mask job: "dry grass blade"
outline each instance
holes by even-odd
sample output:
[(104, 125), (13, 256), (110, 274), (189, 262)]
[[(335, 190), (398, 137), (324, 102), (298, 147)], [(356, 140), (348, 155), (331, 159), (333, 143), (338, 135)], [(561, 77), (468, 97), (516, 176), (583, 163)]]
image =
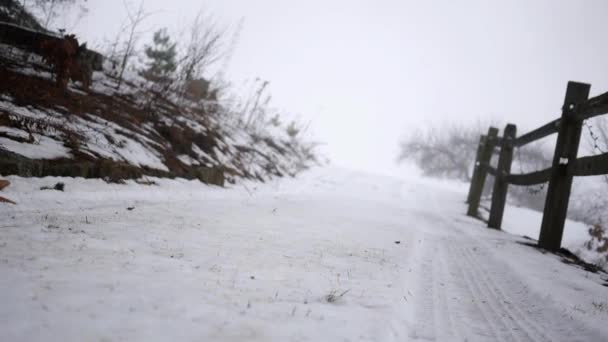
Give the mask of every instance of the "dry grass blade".
[(346, 294), (351, 290), (350, 289), (338, 294), (338, 290), (332, 290), (329, 294), (325, 296), (326, 301), (329, 303), (333, 303), (338, 301), (339, 300)]

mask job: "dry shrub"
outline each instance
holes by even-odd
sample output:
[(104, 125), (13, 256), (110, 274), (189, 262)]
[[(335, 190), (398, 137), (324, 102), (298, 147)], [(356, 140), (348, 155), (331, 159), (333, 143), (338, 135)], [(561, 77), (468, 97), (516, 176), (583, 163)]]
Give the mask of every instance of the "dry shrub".
[(600, 253), (606, 253), (606, 259), (608, 262), (608, 235), (605, 229), (601, 223), (599, 223), (591, 226), (588, 231), (591, 238), (588, 242), (585, 243), (586, 248), (591, 251), (591, 250)]
[(342, 292), (338, 292), (338, 290), (334, 289), (328, 294), (324, 297), (327, 302), (330, 303), (334, 303), (338, 301), (346, 295), (350, 290), (351, 289), (346, 290)]

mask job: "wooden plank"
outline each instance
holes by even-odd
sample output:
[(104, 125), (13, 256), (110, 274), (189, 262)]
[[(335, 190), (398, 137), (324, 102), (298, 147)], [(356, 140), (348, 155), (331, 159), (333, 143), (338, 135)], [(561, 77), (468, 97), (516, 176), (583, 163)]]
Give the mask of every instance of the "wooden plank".
[(577, 116), (578, 120), (583, 120), (602, 115), (608, 114), (608, 92), (602, 94), (592, 98), (583, 103), (579, 105), (579, 108), (577, 108)]
[(582, 121), (577, 119), (578, 115), (576, 109), (578, 105), (587, 101), (590, 85), (576, 82), (568, 82), (561, 118), (562, 119), (557, 138), (552, 166), (552, 170), (547, 193), (539, 239), (539, 246), (552, 251), (558, 251), (561, 245), (573, 176), (567, 173), (567, 166), (570, 161), (576, 162), (582, 127)]
[(583, 120), (603, 115), (608, 114), (608, 104), (603, 104), (594, 107), (588, 112), (585, 115), (581, 116), (582, 121)]
[(578, 158), (574, 163), (570, 163), (568, 169), (568, 175), (573, 176), (591, 176), (608, 174), (608, 152), (600, 155)]
[(559, 128), (560, 123), (560, 119), (556, 119), (536, 129), (521, 136), (515, 140), (514, 144), (516, 147), (520, 147), (532, 142), (539, 140), (552, 134), (557, 132)]
[(506, 180), (509, 184), (521, 186), (526, 186), (540, 184), (544, 183), (549, 181), (552, 170), (552, 168), (549, 168), (542, 170), (524, 174), (510, 174), (505, 177)]
[(493, 167), (489, 165), (485, 164), (483, 166), (488, 174), (493, 175), (491, 176), (496, 176), (497, 172), (496, 168)]
[[(479, 216), (478, 210), (483, 190), (487, 176), (487, 170), (483, 165), (489, 165), (493, 152), (497, 135), (498, 135), (498, 129), (494, 127), (490, 127), (480, 152), (479, 159), (475, 164), (474, 178), (472, 179), (469, 197), (467, 215), (475, 217)], [(476, 170), (477, 174), (475, 174)]]
[(488, 228), (501, 229), (502, 219), (503, 217), (509, 183), (506, 180), (504, 176), (510, 173), (513, 156), (514, 143), (513, 143), (516, 137), (516, 126), (512, 124), (508, 124), (505, 128), (503, 136), (502, 146), (497, 168), (492, 196), (490, 214), (488, 222)]

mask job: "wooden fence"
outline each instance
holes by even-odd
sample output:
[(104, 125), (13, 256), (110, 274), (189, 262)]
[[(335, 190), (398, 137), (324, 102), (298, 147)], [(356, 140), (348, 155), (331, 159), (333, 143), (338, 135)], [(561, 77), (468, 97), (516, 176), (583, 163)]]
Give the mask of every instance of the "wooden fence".
[[(502, 137), (498, 137), (498, 129), (491, 127), (486, 135), (481, 136), (477, 153), (473, 175), (468, 196), (468, 215), (478, 217), (478, 211), (483, 188), (488, 174), (494, 176), (495, 181), (493, 187), (488, 227), (500, 230), (509, 185), (527, 186), (549, 182), (548, 186), (538, 244), (542, 248), (555, 251), (560, 250), (573, 176), (587, 176), (608, 174), (608, 153), (595, 156), (577, 158), (583, 122), (587, 119), (608, 113), (608, 92), (593, 98), (588, 98), (590, 88), (589, 84), (569, 82), (567, 88), (561, 117), (519, 137), (516, 136), (516, 125), (507, 124)], [(554, 133), (558, 133), (552, 166), (544, 170), (523, 174), (511, 174), (511, 167), (514, 149), (546, 137)], [(489, 165), (496, 148), (500, 149), (497, 167)]]

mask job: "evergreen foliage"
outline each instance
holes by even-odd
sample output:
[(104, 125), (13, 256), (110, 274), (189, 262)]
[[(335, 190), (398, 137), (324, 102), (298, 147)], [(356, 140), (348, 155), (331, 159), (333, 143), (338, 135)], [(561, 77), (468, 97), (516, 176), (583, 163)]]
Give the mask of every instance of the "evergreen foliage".
[(163, 28), (154, 33), (152, 45), (146, 45), (145, 50), (145, 55), (148, 60), (147, 64), (147, 68), (143, 70), (142, 75), (147, 78), (154, 81), (167, 81), (175, 71), (177, 67), (176, 56), (176, 43), (172, 42), (170, 37), (165, 28)]

